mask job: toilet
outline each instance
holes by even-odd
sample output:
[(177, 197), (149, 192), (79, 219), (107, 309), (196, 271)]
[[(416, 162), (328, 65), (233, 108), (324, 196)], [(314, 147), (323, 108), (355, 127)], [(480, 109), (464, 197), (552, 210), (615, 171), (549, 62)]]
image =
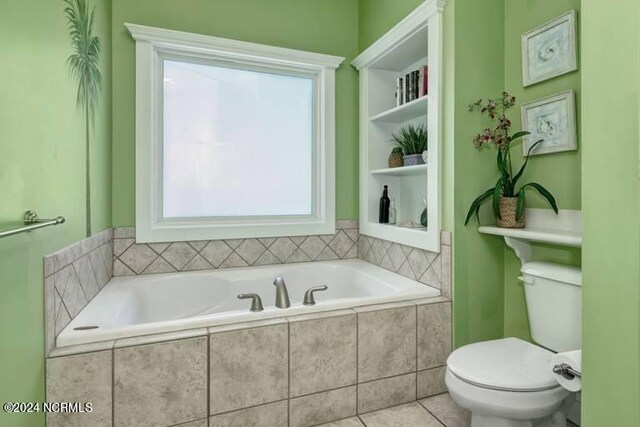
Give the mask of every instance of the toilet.
[(526, 302), (532, 339), (537, 345), (515, 338), (507, 338), (481, 342), (464, 346), (452, 352), (447, 361), (445, 381), (451, 396), (459, 405), (472, 413), (471, 427), (567, 427), (566, 415), (575, 398), (574, 393), (567, 391), (558, 384), (552, 370), (551, 358), (557, 352), (581, 349), (581, 271), (577, 268), (550, 263), (532, 262), (523, 265), (519, 279), (524, 283)]

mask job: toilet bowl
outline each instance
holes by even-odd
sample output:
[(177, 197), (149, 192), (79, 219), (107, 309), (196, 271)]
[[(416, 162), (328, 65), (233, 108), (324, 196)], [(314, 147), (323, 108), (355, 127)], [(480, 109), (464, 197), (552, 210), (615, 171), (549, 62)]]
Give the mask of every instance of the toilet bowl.
[(559, 386), (552, 371), (551, 358), (554, 353), (536, 345), (514, 338), (502, 339), (471, 344), (454, 351), (448, 358), (445, 382), (452, 398), (462, 407), (469, 409), (472, 414), (472, 427), (566, 427), (566, 413), (575, 395)]

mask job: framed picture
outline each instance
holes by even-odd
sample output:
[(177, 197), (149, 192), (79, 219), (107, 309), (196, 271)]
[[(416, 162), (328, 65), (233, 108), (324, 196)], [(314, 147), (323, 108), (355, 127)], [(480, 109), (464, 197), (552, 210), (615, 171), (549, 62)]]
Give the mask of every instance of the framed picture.
[(523, 86), (528, 86), (577, 70), (577, 62), (576, 11), (572, 10), (549, 22), (522, 35), (522, 50)]
[(523, 139), (523, 155), (527, 155), (528, 150), (536, 141), (543, 139), (544, 141), (536, 146), (530, 154), (535, 155), (566, 151), (577, 150), (577, 145), (575, 111), (575, 98), (573, 89), (558, 94), (547, 97), (522, 105), (521, 109), (522, 129), (532, 133)]

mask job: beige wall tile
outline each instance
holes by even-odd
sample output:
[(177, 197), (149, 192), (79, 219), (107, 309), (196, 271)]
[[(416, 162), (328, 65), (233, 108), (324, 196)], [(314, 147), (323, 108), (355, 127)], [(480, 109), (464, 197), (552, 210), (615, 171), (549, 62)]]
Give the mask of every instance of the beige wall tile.
[(446, 365), (446, 360), (451, 350), (451, 302), (432, 304), (418, 306), (417, 310), (418, 318), (418, 370), (429, 369)]
[(114, 349), (114, 427), (123, 427), (168, 426), (200, 419), (207, 417), (207, 337), (194, 338), (118, 349)]
[(447, 391), (445, 379), (446, 366), (440, 367), (417, 372), (417, 398), (419, 399), (443, 393)]
[(358, 413), (362, 414), (380, 409), (398, 405), (416, 400), (416, 373), (411, 373), (405, 375), (364, 383), (358, 385)]
[(288, 328), (286, 324), (210, 334), (210, 415), (217, 414), (288, 398)]
[(342, 419), (356, 415), (356, 386), (352, 386), (344, 388), (290, 399), (289, 418), (289, 427), (307, 427)]
[(288, 424), (288, 402), (284, 400), (277, 402), (253, 407), (210, 417), (209, 427), (286, 427)]
[(292, 397), (348, 386), (356, 383), (356, 356), (357, 352), (356, 329), (356, 316), (354, 312), (343, 316), (303, 321), (295, 321), (290, 324), (290, 393)]
[(84, 427), (88, 426), (97, 427), (112, 427), (112, 351), (99, 352), (55, 358), (46, 360), (46, 397), (48, 402), (91, 402), (93, 411), (89, 413), (48, 413), (46, 417), (48, 427)]
[(358, 381), (362, 382), (407, 373), (416, 370), (416, 308), (413, 304), (406, 307), (358, 313)]

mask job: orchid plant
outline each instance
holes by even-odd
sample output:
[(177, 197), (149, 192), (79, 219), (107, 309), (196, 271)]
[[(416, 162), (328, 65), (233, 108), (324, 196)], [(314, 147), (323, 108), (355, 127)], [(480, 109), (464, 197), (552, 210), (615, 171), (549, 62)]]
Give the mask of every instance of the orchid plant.
[(501, 218), (499, 203), (501, 197), (517, 197), (516, 212), (516, 221), (522, 217), (526, 201), (525, 190), (532, 188), (545, 198), (557, 215), (558, 211), (555, 199), (547, 189), (534, 181), (521, 186), (516, 190), (518, 181), (522, 177), (529, 160), (529, 155), (538, 144), (543, 143), (542, 139), (532, 144), (521, 166), (514, 175), (512, 159), (510, 150), (513, 144), (531, 133), (526, 131), (520, 131), (510, 134), (512, 123), (507, 115), (507, 111), (516, 105), (516, 98), (504, 90), (498, 99), (490, 99), (485, 102), (481, 99), (470, 105), (468, 110), (472, 112), (479, 109), (480, 113), (487, 116), (495, 123), (495, 127), (488, 127), (476, 135), (473, 140), (473, 144), (476, 148), (491, 147), (497, 149), (497, 163), (500, 175), (495, 185), (487, 190), (473, 201), (466, 217), (465, 226), (474, 214), (478, 217), (480, 207), (487, 199), (492, 198), (493, 213), (497, 218)]

